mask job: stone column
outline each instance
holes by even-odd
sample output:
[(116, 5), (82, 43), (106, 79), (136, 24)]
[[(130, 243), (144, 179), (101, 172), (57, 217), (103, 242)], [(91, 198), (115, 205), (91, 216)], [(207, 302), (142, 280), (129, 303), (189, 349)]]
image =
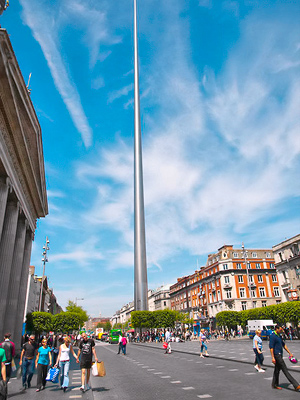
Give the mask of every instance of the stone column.
[[(20, 215), (18, 221), (14, 250), (11, 270), (9, 283), (8, 290), (7, 300), (7, 304), (4, 322), (3, 326), (6, 331), (13, 333), (15, 328), (15, 324), (20, 322), (16, 321), (16, 316), (18, 301), (18, 296), (21, 282), (22, 266), (24, 254), (25, 240), (26, 228), (24, 215)], [(14, 337), (11, 339), (14, 340)]]
[(19, 206), (17, 200), (9, 200), (7, 204), (3, 226), (2, 236), (0, 243), (0, 338), (2, 338), (5, 328), (4, 323), (4, 319), (6, 310), (7, 302), (8, 289), (11, 271), (14, 249), (17, 228), (17, 224), (19, 211)]
[(7, 202), (9, 187), (8, 182), (8, 178), (2, 177), (0, 177), (0, 241), (3, 227), (5, 213)]
[(27, 289), (29, 270), (31, 254), (33, 235), (29, 227), (26, 232), (24, 253), (23, 257), (22, 266), (22, 270), (19, 289), (17, 305), (16, 318), (16, 323), (15, 328), (13, 332), (16, 346), (16, 350), (20, 348), (22, 332), (23, 324), (24, 320), (25, 302)]

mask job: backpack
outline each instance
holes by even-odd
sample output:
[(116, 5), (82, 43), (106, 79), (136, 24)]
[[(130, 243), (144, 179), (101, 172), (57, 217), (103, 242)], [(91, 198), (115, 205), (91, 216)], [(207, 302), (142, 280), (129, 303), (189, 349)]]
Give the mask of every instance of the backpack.
[(122, 344), (124, 347), (127, 343), (127, 341), (126, 337), (123, 337), (122, 340)]

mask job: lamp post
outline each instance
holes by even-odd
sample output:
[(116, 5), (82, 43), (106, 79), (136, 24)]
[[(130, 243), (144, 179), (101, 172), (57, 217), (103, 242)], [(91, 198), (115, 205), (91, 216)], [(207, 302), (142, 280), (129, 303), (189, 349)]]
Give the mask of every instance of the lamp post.
[(45, 274), (45, 266), (48, 261), (47, 255), (47, 251), (50, 250), (49, 245), (50, 242), (47, 236), (46, 238), (46, 242), (44, 246), (43, 247), (43, 254), (42, 252), (43, 258), (42, 257), (43, 267), (43, 272), (41, 286), (39, 304), (39, 310), (40, 312), (42, 308), (42, 304), (43, 286)]
[(250, 294), (251, 304), (251, 308), (253, 308), (253, 301), (251, 288), (250, 277), (248, 269), (247, 261), (248, 253), (246, 249), (245, 251), (244, 243), (242, 243), (242, 246), (244, 261), (246, 269), (247, 278), (249, 294)]
[(144, 206), (143, 181), (142, 152), (141, 133), (140, 110), (139, 81), (138, 45), (137, 32), (137, 0), (134, 0), (134, 307), (135, 311), (148, 310), (148, 291), (147, 274), (146, 251), (145, 227)]

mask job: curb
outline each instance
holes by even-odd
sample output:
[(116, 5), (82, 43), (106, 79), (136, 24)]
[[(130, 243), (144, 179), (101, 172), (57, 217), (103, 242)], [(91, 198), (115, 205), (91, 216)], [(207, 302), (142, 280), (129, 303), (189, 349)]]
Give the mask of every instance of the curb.
[[(220, 360), (229, 361), (251, 365), (253, 366), (254, 364), (253, 362), (247, 361), (237, 360), (231, 359), (229, 360), (225, 358), (221, 357), (213, 356), (209, 356), (208, 358)], [(182, 350), (173, 350), (172, 348), (172, 352), (180, 353), (185, 354), (197, 356), (199, 357), (199, 353), (186, 351)], [(136, 343), (132, 342), (131, 344), (138, 346), (144, 347), (148, 347), (159, 350), (163, 350), (156, 346), (141, 344), (143, 343)], [(292, 369), (287, 366), (288, 371), (293, 372), (300, 373), (300, 370)], [(275, 369), (274, 368), (274, 365), (272, 364), (265, 364), (262, 366), (266, 367)]]

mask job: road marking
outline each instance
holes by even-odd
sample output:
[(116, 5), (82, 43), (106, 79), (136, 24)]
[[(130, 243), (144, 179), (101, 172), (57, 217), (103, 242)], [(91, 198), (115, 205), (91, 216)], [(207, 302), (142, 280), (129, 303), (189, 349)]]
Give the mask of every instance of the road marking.
[(226, 368), (223, 366), (218, 366), (215, 368)]
[(143, 366), (145, 364), (138, 363), (137, 365), (139, 366)]
[(146, 370), (150, 371), (155, 371), (155, 369), (153, 368), (151, 368)]
[(208, 363), (204, 364), (208, 366), (210, 366), (214, 364)]
[(78, 388), (73, 388), (70, 390), (75, 391), (80, 390), (80, 387), (76, 387)]
[(247, 353), (245, 353), (240, 353), (240, 355), (243, 355)]
[(212, 396), (208, 394), (202, 394), (204, 395), (199, 395), (196, 397), (201, 398), (211, 398)]
[(235, 359), (237, 357), (233, 356), (229, 356), (231, 357), (228, 357), (228, 359)]
[(263, 379), (267, 380), (272, 380), (273, 378), (274, 377), (270, 377), (266, 378)]
[(247, 372), (249, 373), (245, 373), (245, 375), (256, 375), (256, 373), (254, 372)]
[(171, 381), (172, 384), (177, 384), (181, 383), (181, 381)]
[(69, 396), (70, 399), (77, 398), (82, 398), (82, 395), (72, 395), (74, 396)]
[(230, 369), (227, 371), (233, 372), (238, 371), (238, 369)]
[(202, 361), (198, 361), (195, 363), (200, 363), (198, 364), (202, 363)]
[(171, 377), (169, 376), (161, 376), (162, 379), (169, 378)]
[(183, 390), (193, 390), (196, 388), (192, 387), (182, 387)]
[(158, 375), (163, 373), (161, 372), (155, 372), (152, 374), (157, 374)]

